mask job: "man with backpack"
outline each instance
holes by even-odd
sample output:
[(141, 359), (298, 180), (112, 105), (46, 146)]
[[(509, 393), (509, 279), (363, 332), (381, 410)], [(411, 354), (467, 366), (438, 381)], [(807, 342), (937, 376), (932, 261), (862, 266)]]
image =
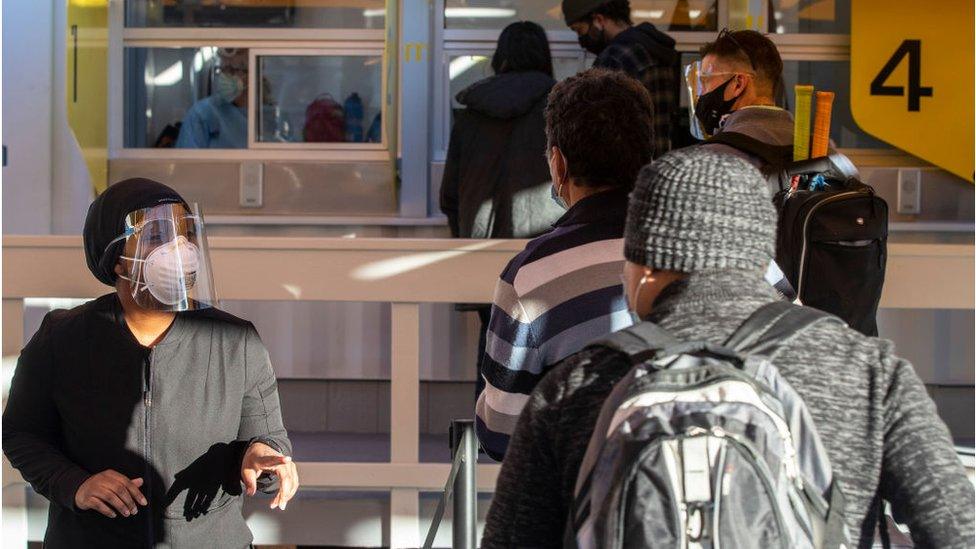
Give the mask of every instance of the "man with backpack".
[[(686, 71), (689, 86), (693, 88), (696, 95), (692, 128), (700, 139), (726, 132), (743, 134), (762, 143), (775, 146), (791, 146), (793, 142), (794, 119), (789, 111), (777, 106), (777, 95), (782, 94), (783, 63), (775, 44), (767, 37), (753, 30), (728, 31), (724, 29), (714, 41), (700, 47), (701, 60), (695, 63)], [(759, 168), (763, 164), (763, 159), (732, 146), (714, 142), (705, 146), (724, 152), (745, 156)]]
[(799, 298), (802, 303), (835, 314), (865, 335), (877, 336), (877, 313), (885, 274), (887, 227), (887, 203), (858, 179), (857, 171), (844, 155), (831, 150), (828, 157), (793, 163), (794, 119), (790, 112), (775, 105), (782, 92), (783, 63), (773, 41), (753, 30), (731, 32), (726, 30), (701, 48), (702, 59), (686, 70), (689, 86), (697, 96), (694, 112), (700, 137), (710, 136), (703, 146), (715, 151), (743, 156), (765, 174), (779, 212), (776, 258), (766, 278), (790, 299)]
[[(514, 432), (488, 514), (482, 547), (554, 547), (566, 541), (599, 546), (623, 539), (625, 546), (647, 546), (645, 535), (653, 536), (655, 546), (683, 546), (668, 540), (708, 547), (715, 538), (736, 547), (868, 547), (873, 541), (882, 499), (909, 526), (915, 544), (926, 547), (972, 547), (974, 492), (953, 449), (949, 433), (910, 363), (895, 355), (892, 342), (864, 336), (823, 313), (783, 302), (762, 277), (774, 248), (775, 212), (765, 193), (756, 192), (764, 178), (752, 165), (738, 157), (693, 147), (672, 152), (642, 170), (630, 199), (624, 239), (625, 289), (631, 311), (644, 321), (587, 347), (557, 364), (533, 391)], [(658, 447), (640, 437), (657, 432)]]
[(566, 24), (577, 34), (580, 46), (597, 56), (592, 66), (622, 71), (641, 82), (651, 95), (654, 111), (654, 135), (652, 157), (657, 158), (676, 146), (689, 144), (676, 132), (676, 116), (679, 108), (680, 64), (680, 55), (675, 48), (675, 40), (649, 23), (645, 22), (633, 26), (629, 0), (562, 0), (562, 10)]

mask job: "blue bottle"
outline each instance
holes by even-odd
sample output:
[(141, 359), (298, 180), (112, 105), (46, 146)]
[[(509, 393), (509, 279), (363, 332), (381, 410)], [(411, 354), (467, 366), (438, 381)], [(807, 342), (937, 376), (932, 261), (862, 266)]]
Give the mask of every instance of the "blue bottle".
[(381, 114), (377, 113), (372, 122), (366, 136), (366, 141), (372, 143), (380, 143), (382, 138), (381, 118)]
[(364, 137), (363, 132), (363, 126), (364, 110), (362, 101), (358, 93), (355, 92), (346, 98), (344, 105), (344, 116), (345, 136), (347, 142), (362, 142)]

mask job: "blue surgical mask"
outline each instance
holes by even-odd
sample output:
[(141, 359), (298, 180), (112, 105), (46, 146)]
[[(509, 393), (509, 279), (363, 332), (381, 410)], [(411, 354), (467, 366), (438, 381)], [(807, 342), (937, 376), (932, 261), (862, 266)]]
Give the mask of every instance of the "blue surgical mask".
[(630, 299), (627, 290), (627, 282), (625, 277), (621, 274), (621, 282), (623, 286), (624, 295), (628, 310), (630, 316), (633, 324), (637, 324), (643, 321), (636, 309), (637, 303), (639, 300), (640, 293), (649, 276), (646, 273), (639, 282), (636, 290), (633, 304)]
[(214, 92), (219, 98), (228, 103), (231, 103), (239, 97), (243, 91), (244, 85), (242, 79), (237, 76), (232, 76), (225, 73), (217, 73), (214, 83)]
[(560, 195), (555, 184), (552, 184), (550, 187), (552, 200), (561, 208), (565, 210), (569, 208), (566, 202)]

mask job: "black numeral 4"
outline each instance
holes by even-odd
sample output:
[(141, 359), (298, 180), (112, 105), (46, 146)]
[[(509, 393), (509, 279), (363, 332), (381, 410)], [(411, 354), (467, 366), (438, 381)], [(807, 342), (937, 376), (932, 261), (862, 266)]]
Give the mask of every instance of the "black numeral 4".
[(908, 111), (920, 111), (920, 97), (931, 97), (933, 93), (933, 87), (923, 87), (920, 82), (921, 40), (904, 40), (871, 83), (870, 95), (893, 96), (901, 96), (905, 95), (904, 87), (885, 85), (886, 81), (904, 57), (908, 55)]

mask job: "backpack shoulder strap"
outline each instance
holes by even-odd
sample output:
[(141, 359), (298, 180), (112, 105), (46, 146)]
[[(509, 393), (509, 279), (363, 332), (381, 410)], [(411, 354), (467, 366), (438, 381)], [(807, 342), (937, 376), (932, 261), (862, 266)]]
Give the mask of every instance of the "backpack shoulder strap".
[(771, 173), (778, 171), (792, 162), (793, 145), (770, 145), (743, 133), (722, 131), (709, 138), (705, 143), (718, 143), (730, 146), (743, 152), (759, 157)]
[(758, 354), (770, 357), (774, 357), (781, 347), (789, 342), (796, 334), (813, 325), (823, 321), (843, 322), (837, 317), (813, 308), (798, 306), (786, 301), (778, 301), (759, 307), (726, 341), (725, 346), (743, 354)]
[(626, 354), (633, 364), (639, 364), (650, 358), (659, 350), (680, 344), (679, 340), (659, 326), (651, 322), (644, 321), (622, 330), (617, 331), (602, 339), (589, 344), (588, 347), (601, 346)]

